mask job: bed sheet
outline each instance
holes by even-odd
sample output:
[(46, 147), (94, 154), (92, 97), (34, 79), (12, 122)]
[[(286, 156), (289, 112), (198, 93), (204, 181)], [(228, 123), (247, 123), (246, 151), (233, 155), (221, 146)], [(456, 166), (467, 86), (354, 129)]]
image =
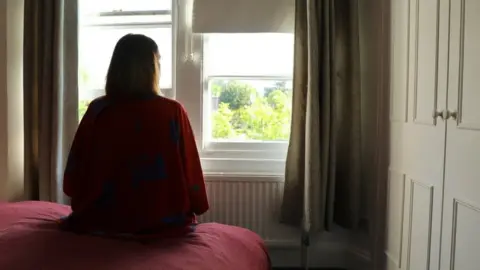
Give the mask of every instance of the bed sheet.
[(206, 223), (198, 225), (195, 233), (182, 238), (157, 240), (151, 243), (142, 243), (124, 240), (102, 238), (59, 231), (55, 222), (58, 218), (69, 214), (71, 210), (68, 206), (45, 202), (28, 202), (15, 203), (0, 203), (0, 270), (30, 270), (35, 269), (58, 270), (94, 270), (98, 269), (107, 270), (131, 269), (172, 270), (266, 270), (271, 268), (264, 243), (260, 237), (247, 229), (214, 223)]

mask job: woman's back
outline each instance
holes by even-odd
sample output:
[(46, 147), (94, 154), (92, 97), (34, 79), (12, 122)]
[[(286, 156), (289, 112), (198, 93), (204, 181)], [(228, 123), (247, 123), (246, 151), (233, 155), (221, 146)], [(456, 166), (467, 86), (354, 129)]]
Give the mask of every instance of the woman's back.
[(195, 224), (195, 214), (203, 214), (208, 208), (203, 176), (193, 134), (186, 114), (182, 106), (175, 101), (158, 96), (148, 98), (129, 100), (115, 100), (104, 97), (92, 102), (78, 129), (65, 174), (64, 187), (65, 193), (72, 197), (73, 216), (68, 220), (71, 227), (78, 231), (139, 234), (144, 233), (163, 233), (167, 231), (183, 232), (190, 229), (191, 224)]

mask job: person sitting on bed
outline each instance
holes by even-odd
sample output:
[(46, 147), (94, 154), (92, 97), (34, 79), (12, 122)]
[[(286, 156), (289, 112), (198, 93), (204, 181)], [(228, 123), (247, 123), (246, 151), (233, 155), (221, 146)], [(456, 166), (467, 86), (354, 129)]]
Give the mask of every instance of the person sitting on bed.
[(110, 236), (175, 236), (187, 234), (193, 230), (197, 222), (196, 215), (201, 215), (209, 209), (203, 174), (193, 132), (186, 111), (180, 103), (159, 95), (160, 57), (157, 45), (153, 40), (143, 35), (129, 34), (119, 40), (114, 50), (106, 79), (106, 95), (92, 101), (78, 127), (69, 155), (64, 175), (63, 186), (65, 194), (71, 198), (72, 214), (60, 221), (62, 228), (79, 233), (100, 234)]

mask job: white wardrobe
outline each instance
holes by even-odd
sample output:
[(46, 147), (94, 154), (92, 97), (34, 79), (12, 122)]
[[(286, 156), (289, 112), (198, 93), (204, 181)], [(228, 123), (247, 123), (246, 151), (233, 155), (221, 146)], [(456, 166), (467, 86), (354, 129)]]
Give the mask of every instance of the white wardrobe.
[(387, 240), (385, 253), (387, 258), (387, 269), (432, 270), (480, 270), (480, 0), (391, 0), (390, 119), (390, 161), (388, 185)]

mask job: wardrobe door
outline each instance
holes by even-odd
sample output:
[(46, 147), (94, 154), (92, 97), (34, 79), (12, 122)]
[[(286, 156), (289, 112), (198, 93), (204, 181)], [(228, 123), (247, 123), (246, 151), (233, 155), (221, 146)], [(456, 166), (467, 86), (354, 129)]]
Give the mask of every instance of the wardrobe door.
[[(410, 269), (415, 270), (438, 269), (440, 250), (440, 245), (445, 139), (446, 122), (442, 120), (440, 113), (446, 106), (448, 47), (448, 0), (407, 0), (403, 1), (391, 1), (392, 22), (391, 49), (391, 69), (390, 160), (388, 194), (387, 233), (386, 253), (388, 269)], [(447, 46), (438, 46), (443, 42)]]
[(450, 43), (449, 81), (448, 96), (448, 105), (452, 113), (447, 123), (447, 135), (443, 226), (442, 235), (442, 260), (441, 269), (470, 270), (480, 270), (480, 28), (480, 0), (457, 0), (451, 2)]

